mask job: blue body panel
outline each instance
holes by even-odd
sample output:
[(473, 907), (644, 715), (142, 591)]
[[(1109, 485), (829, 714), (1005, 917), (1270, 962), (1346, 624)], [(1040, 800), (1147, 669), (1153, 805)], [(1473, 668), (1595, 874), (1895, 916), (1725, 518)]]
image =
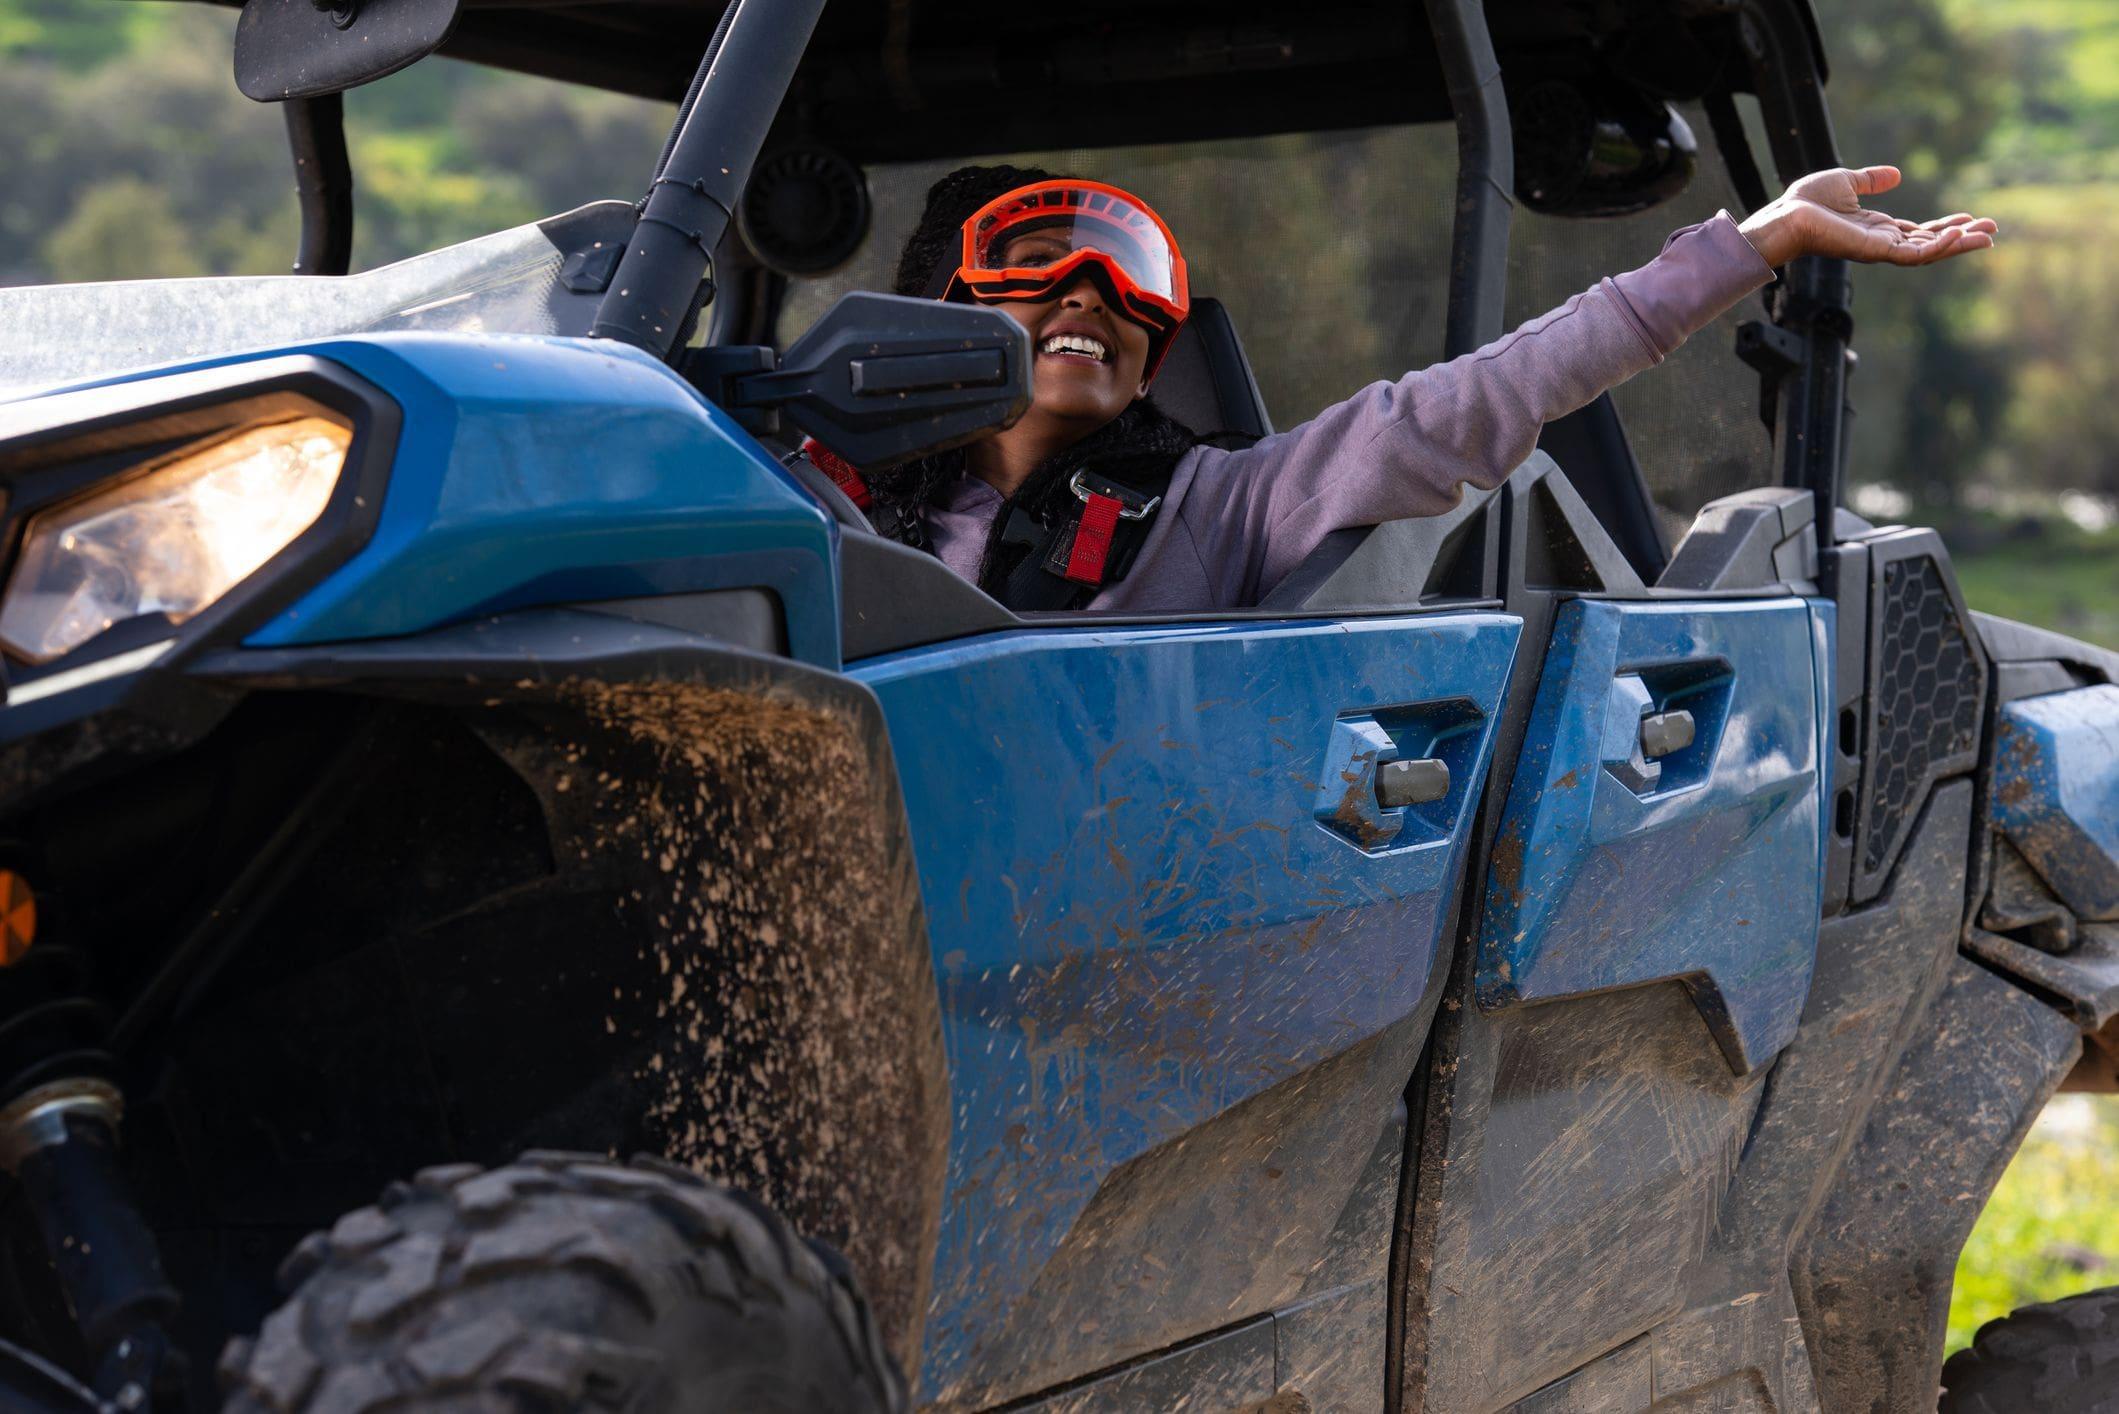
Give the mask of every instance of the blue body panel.
[(534, 337), (388, 334), (256, 350), (232, 357), (152, 370), (141, 378), (304, 353), (342, 364), (385, 391), (402, 408), (402, 429), (380, 518), (368, 545), (246, 641), (273, 647), (410, 634), (511, 608), (733, 588), (765, 587), (780, 597), (792, 656), (828, 668), (840, 662), (833, 521), (750, 437), (661, 362), (615, 341)]
[(1999, 712), (1990, 809), (1996, 825), (2078, 919), (2119, 920), (2119, 687), (2108, 683), (2008, 702)]
[[(1769, 1061), (1795, 1033), (1815, 961), (1821, 899), (1824, 734), (1812, 612), (1803, 600), (1709, 604), (1567, 603), (1557, 617), (1544, 673), (1496, 842), (1478, 959), (1477, 996), (1488, 1009), (1683, 978), (1735, 1069), (1746, 1073)], [(1638, 725), (1648, 710), (1691, 711), (1697, 732), (1692, 745), (1652, 763), (1641, 756)]]
[[(935, 1396), (1001, 1329), (1102, 1181), (1119, 1165), (1380, 1032), (1414, 1011), (1437, 968), (1449, 889), (1487, 766), (1493, 719), (1521, 631), (1518, 619), (1490, 613), (1396, 619), (1021, 632), (917, 650), (855, 666), (885, 706), (911, 823), (942, 1000), (954, 1122), (923, 1388)], [(1433, 751), (1454, 762), (1446, 799), (1355, 820), (1378, 759)]]

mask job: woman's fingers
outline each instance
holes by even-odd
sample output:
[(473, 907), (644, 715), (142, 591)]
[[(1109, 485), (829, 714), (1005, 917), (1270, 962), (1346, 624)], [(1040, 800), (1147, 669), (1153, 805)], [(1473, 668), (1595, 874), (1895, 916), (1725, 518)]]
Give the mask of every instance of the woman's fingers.
[(1960, 212), (1919, 223), (1892, 217), (1887, 228), (1879, 231), (1892, 242), (1880, 257), (1888, 262), (1901, 265), (1924, 265), (1976, 250), (1991, 248), (1996, 243), (1998, 224), (1992, 219)]
[(1971, 229), (1968, 225), (1949, 227), (1939, 232), (1924, 232), (1909, 238), (1892, 252), (1892, 262), (1907, 265), (1928, 264), (1972, 251), (1989, 248), (1995, 243), (1992, 232)]
[(1997, 233), (1998, 225), (1992, 218), (1976, 217), (1968, 213), (1961, 212), (1921, 222), (1916, 222), (1902, 218), (1886, 218), (1898, 229), (1905, 232), (1924, 231), (1939, 232), (1945, 229), (1961, 227), (1973, 232)]
[(1924, 263), (1944, 258), (1962, 242), (1963, 232), (1961, 227), (1949, 227), (1937, 233), (1933, 239), (1915, 247), (1919, 260)]
[(1953, 229), (1943, 233), (1919, 232), (1900, 240), (1885, 253), (1884, 258), (1891, 263), (1902, 265), (1921, 265), (1938, 258), (1962, 238)]
[(1791, 186), (1787, 199), (1793, 212), (1801, 213), (1803, 237), (1796, 253), (1830, 253), (1861, 260), (1921, 266), (1995, 244), (1999, 223), (1963, 210), (1919, 222), (1861, 205), (1860, 198), (1888, 192), (1902, 185), (1902, 172), (1894, 166), (1882, 165), (1859, 168), (1843, 168), (1814, 174)]

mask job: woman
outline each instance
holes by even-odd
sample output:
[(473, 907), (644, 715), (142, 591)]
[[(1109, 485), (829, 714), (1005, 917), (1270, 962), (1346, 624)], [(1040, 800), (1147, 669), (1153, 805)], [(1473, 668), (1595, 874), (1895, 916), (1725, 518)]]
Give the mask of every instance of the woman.
[(921, 547), (1013, 608), (1190, 611), (1254, 605), (1332, 531), (1447, 511), (1468, 485), (1493, 488), (1534, 449), (1541, 427), (1653, 365), (1800, 255), (1918, 266), (1993, 244), (1996, 223), (1962, 213), (1919, 224), (1862, 209), (1859, 198), (1889, 191), (1901, 180), (1896, 168), (1837, 169), (1810, 175), (1739, 225), (1725, 213), (1674, 234), (1650, 264), (1597, 285), (1477, 352), (1364, 389), (1301, 426), (1242, 448), (1213, 445), (1161, 413), (1147, 396), (1153, 374), (1189, 307), (1184, 265), (1171, 232), (1140, 199), (1105, 185), (1004, 166), (963, 168), (938, 181), (898, 266), (897, 292), (994, 304), (1028, 329), (1035, 354), (1033, 404), (1018, 422), (961, 448), (866, 476), (812, 443), (806, 450), (884, 533)]

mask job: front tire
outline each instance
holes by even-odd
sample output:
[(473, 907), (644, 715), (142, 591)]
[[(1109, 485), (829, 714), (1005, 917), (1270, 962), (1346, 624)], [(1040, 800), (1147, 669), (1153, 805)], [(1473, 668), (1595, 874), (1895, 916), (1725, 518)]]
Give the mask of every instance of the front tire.
[(734, 1411), (900, 1414), (909, 1402), (872, 1317), (842, 1260), (802, 1240), (762, 1206), (660, 1161), (637, 1159), (629, 1166), (591, 1155), (533, 1153), (490, 1172), (466, 1165), (427, 1170), (300, 1244), (280, 1271), (289, 1299), (264, 1322), (257, 1340), (232, 1342), (220, 1365), (231, 1414), (347, 1414), (404, 1410), (523, 1414), (586, 1410), (649, 1414)]
[(1941, 1414), (2019, 1414), (2036, 1409), (2041, 1414), (2099, 1414), (2119, 1410), (2119, 1286), (2087, 1292), (2055, 1302), (2024, 1307), (1981, 1327), (1971, 1346), (1952, 1355), (1943, 1367)]

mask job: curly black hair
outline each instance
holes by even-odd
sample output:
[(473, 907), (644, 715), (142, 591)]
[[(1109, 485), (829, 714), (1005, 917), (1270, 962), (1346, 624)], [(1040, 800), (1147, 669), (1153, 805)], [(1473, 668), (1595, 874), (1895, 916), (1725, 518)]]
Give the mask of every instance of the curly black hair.
[(1057, 174), (1041, 169), (1000, 164), (960, 167), (937, 180), (928, 190), (921, 218), (903, 248), (893, 283), (893, 293), (906, 296), (940, 298), (959, 260), (962, 224), (983, 206), (1017, 187), (1056, 179)]

